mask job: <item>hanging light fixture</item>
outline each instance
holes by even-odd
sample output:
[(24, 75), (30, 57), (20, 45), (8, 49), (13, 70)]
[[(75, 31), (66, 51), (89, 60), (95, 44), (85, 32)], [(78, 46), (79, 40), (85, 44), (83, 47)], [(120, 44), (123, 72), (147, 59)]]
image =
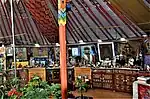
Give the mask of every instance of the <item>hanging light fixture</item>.
[(84, 44), (86, 43), (82, 40), (79, 40), (79, 44)]
[(100, 39), (96, 40), (99, 42), (102, 42), (102, 40)]
[(146, 33), (145, 35), (141, 35), (144, 37), (147, 37)]
[(60, 46), (60, 44), (58, 43), (56, 43), (56, 46)]
[(3, 47), (5, 47), (3, 43), (2, 46)]
[(68, 1), (66, 4), (66, 11), (68, 11), (66, 12), (71, 11), (71, 1)]
[(83, 43), (83, 40), (79, 40), (79, 43)]
[(120, 38), (120, 41), (128, 41), (124, 38)]
[(37, 43), (36, 42), (35, 47), (39, 47), (41, 46)]

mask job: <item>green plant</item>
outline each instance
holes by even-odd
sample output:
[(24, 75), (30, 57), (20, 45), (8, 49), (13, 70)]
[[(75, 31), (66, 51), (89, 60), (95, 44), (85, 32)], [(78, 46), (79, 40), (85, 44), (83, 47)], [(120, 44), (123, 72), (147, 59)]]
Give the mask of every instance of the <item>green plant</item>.
[(52, 83), (50, 88), (51, 92), (51, 96), (52, 95), (54, 99), (59, 99), (61, 96), (61, 85), (60, 84), (56, 84)]
[[(9, 84), (11, 85), (9, 85), (10, 89), (7, 93), (9, 99), (17, 99), (21, 97), (22, 95), (22, 94), (19, 89), (20, 89), (20, 78), (19, 80), (16, 76), (15, 78), (11, 79)], [(9, 80), (8, 79), (8, 81), (9, 81)]]
[[(52, 95), (54, 99), (61, 99), (61, 85), (60, 84), (56, 84), (52, 83), (50, 88), (51, 92), (51, 96)], [(67, 97), (72, 99), (73, 98), (74, 99), (74, 96), (71, 91), (68, 90), (67, 93)]]
[(0, 97), (1, 95), (0, 99), (4, 99), (4, 94), (2, 90), (0, 88)]
[(8, 95), (9, 99), (20, 99), (20, 98), (22, 95), (21, 91), (20, 93), (16, 88), (11, 89), (8, 93)]
[[(12, 93), (11, 96), (8, 97), (8, 93), (10, 92), (11, 94), (11, 90), (14, 89), (19, 89), (19, 85), (20, 81), (19, 79), (15, 77), (15, 78), (4, 81), (0, 86), (0, 93), (1, 99), (3, 99), (7, 98), (7, 99), (11, 97), (12, 96), (14, 95)], [(9, 95), (10, 95), (10, 94), (9, 93)]]
[(27, 85), (23, 88), (21, 90), (23, 94), (21, 98), (22, 99), (49, 99), (50, 93), (51, 93), (50, 86), (46, 81), (43, 81), (39, 78), (41, 77), (35, 76), (34, 76)]
[(75, 86), (78, 88), (78, 92), (79, 91), (81, 95), (81, 99), (82, 99), (83, 95), (83, 91), (84, 93), (87, 89), (88, 85), (84, 80), (83, 78), (78, 78), (78, 76), (75, 82)]

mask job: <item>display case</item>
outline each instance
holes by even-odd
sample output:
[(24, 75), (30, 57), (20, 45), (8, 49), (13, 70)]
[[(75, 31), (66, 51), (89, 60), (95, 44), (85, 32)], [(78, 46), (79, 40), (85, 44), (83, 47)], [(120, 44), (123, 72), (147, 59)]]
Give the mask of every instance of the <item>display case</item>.
[(86, 76), (88, 77), (86, 78), (91, 80), (91, 74), (92, 72), (90, 67), (75, 67), (74, 70), (74, 75), (75, 79), (79, 76)]
[[(60, 83), (60, 68), (58, 67), (54, 67), (56, 68), (47, 68), (46, 71), (46, 76), (47, 74), (46, 80), (50, 83)], [(68, 77), (68, 82), (72, 82), (74, 79), (74, 72), (73, 68), (69, 68), (68, 66), (67, 71), (68, 75), (67, 73)]]
[(98, 88), (111, 89), (111, 91), (114, 87), (112, 86), (114, 85), (113, 82), (114, 84), (113, 79), (114, 79), (113, 76), (114, 78), (113, 73), (113, 69), (111, 68), (107, 69), (93, 69), (92, 72), (92, 78), (93, 82), (92, 80), (93, 86), (94, 87)]
[(30, 66), (37, 67), (47, 67), (49, 64), (48, 57), (33, 57), (31, 58), (30, 59)]
[(136, 79), (139, 74), (139, 69), (133, 69), (127, 68), (129, 69), (125, 68), (127, 69), (123, 68), (125, 69), (121, 68), (102, 68), (104, 69), (100, 68), (102, 69), (92, 69), (92, 77), (93, 87), (107, 89), (118, 91), (125, 92), (132, 92), (132, 84)]
[(32, 69), (28, 69), (29, 73), (29, 80), (31, 80), (34, 75), (35, 75), (39, 76), (42, 80), (46, 81), (46, 69), (44, 68), (30, 68)]

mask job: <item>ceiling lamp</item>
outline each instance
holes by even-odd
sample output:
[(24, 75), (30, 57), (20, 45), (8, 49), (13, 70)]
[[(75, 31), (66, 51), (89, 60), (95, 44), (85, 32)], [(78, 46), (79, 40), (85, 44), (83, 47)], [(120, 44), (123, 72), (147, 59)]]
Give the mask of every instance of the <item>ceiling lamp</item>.
[(83, 40), (79, 40), (79, 43), (83, 43)]
[(35, 47), (39, 47), (41, 46), (37, 43), (36, 42)]
[(147, 37), (146, 33), (145, 35), (141, 35), (144, 37)]
[(86, 43), (82, 40), (79, 40), (79, 44), (84, 44)]
[(102, 40), (100, 39), (96, 40), (99, 42), (102, 42)]
[(2, 46), (3, 47), (5, 47), (3, 43)]
[(128, 41), (124, 38), (120, 38), (120, 41)]
[(56, 46), (60, 46), (60, 44), (58, 43), (56, 43)]

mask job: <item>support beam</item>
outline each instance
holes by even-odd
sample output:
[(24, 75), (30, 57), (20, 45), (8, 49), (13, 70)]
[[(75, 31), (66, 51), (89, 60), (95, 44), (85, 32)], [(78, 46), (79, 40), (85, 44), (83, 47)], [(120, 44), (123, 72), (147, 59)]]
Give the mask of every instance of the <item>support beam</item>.
[(66, 0), (58, 0), (58, 18), (59, 30), (59, 34), (60, 50), (60, 69), (61, 85), (61, 91), (62, 99), (67, 99), (67, 73), (66, 58)]
[(13, 47), (13, 53), (14, 67), (15, 77), (17, 77), (16, 68), (16, 58), (15, 53), (16, 55), (15, 50), (15, 37), (14, 24), (14, 17), (13, 4), (13, 0), (11, 0), (10, 4), (11, 6), (11, 22), (12, 26), (11, 24), (12, 28), (11, 26), (12, 32), (12, 37), (13, 41), (12, 39), (13, 43), (12, 45)]
[(67, 99), (67, 73), (66, 58), (66, 27), (64, 26), (60, 26), (59, 29), (59, 33), (60, 47), (60, 69), (61, 83), (61, 89), (62, 99)]

